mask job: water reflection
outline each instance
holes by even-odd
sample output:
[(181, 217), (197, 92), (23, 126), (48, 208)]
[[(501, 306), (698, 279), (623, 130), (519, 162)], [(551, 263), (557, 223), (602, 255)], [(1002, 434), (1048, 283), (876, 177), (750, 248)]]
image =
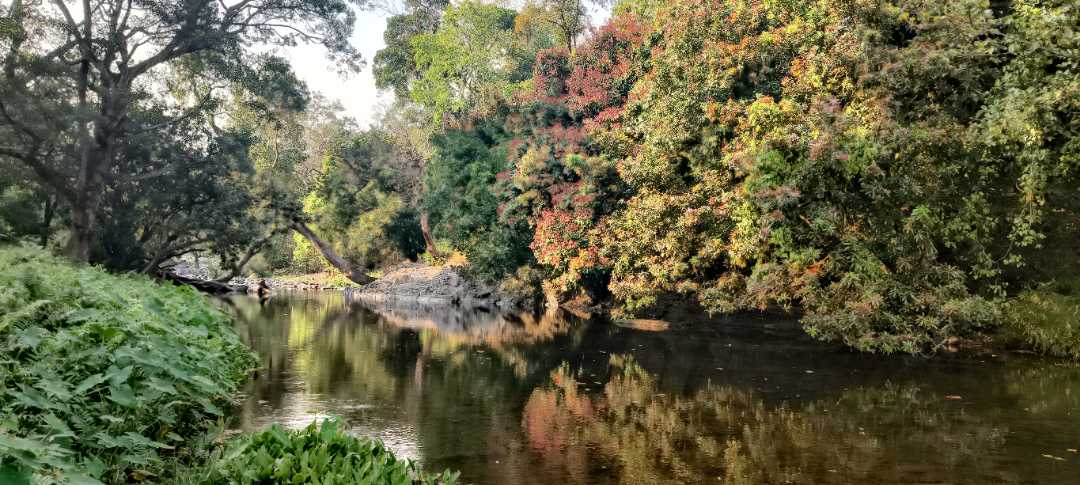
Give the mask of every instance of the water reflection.
[[(551, 385), (534, 391), (525, 407), (523, 423), (532, 444), (552, 466), (562, 466), (575, 481), (586, 482), (592, 465), (581, 457), (601, 455), (617, 469), (620, 483), (701, 482), (707, 477), (734, 484), (789, 483), (899, 483), (932, 481), (985, 483), (1009, 477), (992, 475), (987, 452), (1001, 447), (1009, 430), (972, 417), (955, 418), (939, 399), (910, 386), (886, 385), (843, 392), (836, 400), (817, 401), (801, 406), (768, 406), (751, 391), (727, 385), (709, 385), (687, 396), (660, 393), (651, 375), (627, 355), (611, 356), (612, 375), (601, 395), (583, 395), (579, 390), (579, 376), (566, 365), (553, 372)], [(929, 460), (904, 462), (905, 456), (921, 456)]]
[(1015, 359), (886, 359), (851, 354), (810, 342), (784, 324), (730, 320), (688, 330), (645, 332), (577, 318), (562, 312), (517, 316), (434, 307), (368, 307), (337, 292), (276, 297), (262, 306), (254, 299), (234, 299), (241, 332), (259, 353), (264, 369), (250, 384), (246, 401), (236, 414), (236, 427), (252, 430), (276, 422), (299, 427), (324, 414), (341, 415), (360, 433), (379, 436), (396, 451), (436, 469), (451, 467), (461, 470), (466, 483), (1077, 483), (1080, 467), (1080, 368)]

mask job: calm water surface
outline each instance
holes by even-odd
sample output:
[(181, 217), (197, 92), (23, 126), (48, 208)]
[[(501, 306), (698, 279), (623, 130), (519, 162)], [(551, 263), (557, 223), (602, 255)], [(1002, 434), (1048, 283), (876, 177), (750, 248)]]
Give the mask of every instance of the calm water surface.
[(723, 320), (660, 332), (631, 329), (563, 312), (514, 316), (446, 308), (372, 308), (336, 292), (279, 295), (263, 305), (251, 298), (234, 298), (241, 334), (258, 351), (264, 368), (247, 388), (246, 401), (235, 415), (235, 427), (251, 431), (276, 423), (301, 428), (317, 418), (336, 415), (345, 419), (356, 434), (380, 437), (400, 456), (413, 458), (431, 470), (460, 469), (464, 484), (832, 483), (903, 484), (1080, 483), (1080, 368), (1013, 356), (986, 357), (888, 358), (854, 354), (809, 340), (786, 323), (748, 318)]

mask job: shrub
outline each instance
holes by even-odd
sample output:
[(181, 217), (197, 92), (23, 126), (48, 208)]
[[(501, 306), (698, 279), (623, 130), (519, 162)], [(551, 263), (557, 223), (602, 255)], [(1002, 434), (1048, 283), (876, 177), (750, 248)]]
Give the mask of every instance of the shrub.
[(1018, 345), (1047, 355), (1080, 359), (1080, 296), (1068, 287), (1045, 287), (1040, 289), (1026, 291), (1009, 302), (1006, 308), (1006, 337)]
[(411, 461), (398, 459), (378, 440), (353, 437), (342, 430), (338, 420), (326, 420), (319, 424), (313, 423), (303, 430), (287, 431), (276, 425), (262, 432), (240, 438), (225, 450), (221, 456), (208, 467), (200, 481), (204, 485), (221, 485), (271, 483), (298, 485), (312, 483), (327, 485), (364, 484), (454, 484), (459, 473), (447, 471), (437, 475), (424, 473)]
[(111, 275), (97, 268), (73, 266), (41, 252), (22, 248), (0, 248), (0, 417), (0, 476), (30, 478), (41, 483), (82, 483), (117, 482), (152, 477), (161, 471), (165, 454), (205, 431), (223, 412), (221, 408), (237, 390), (255, 360), (230, 327), (230, 319), (192, 288), (160, 285), (144, 277)]

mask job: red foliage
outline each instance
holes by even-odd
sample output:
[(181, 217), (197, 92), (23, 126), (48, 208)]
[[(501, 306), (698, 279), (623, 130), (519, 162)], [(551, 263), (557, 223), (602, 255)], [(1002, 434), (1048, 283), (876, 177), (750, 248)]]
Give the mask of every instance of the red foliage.
[(597, 267), (603, 264), (599, 248), (589, 243), (591, 220), (591, 211), (580, 206), (572, 211), (551, 209), (544, 210), (537, 221), (536, 229), (531, 247), (537, 259), (541, 263), (571, 274), (577, 274), (584, 270)]
[(499, 181), (509, 180), (515, 195), (500, 210), (508, 218), (525, 217), (535, 230), (531, 248), (539, 262), (556, 270), (558, 285), (566, 290), (575, 286), (583, 271), (606, 265), (595, 242), (605, 214), (605, 193), (596, 187), (611, 186), (589, 178), (602, 172), (588, 161), (599, 152), (592, 137), (619, 124), (630, 89), (637, 77), (634, 71), (649, 34), (649, 27), (633, 15), (620, 15), (599, 29), (589, 41), (571, 54), (564, 49), (550, 49), (538, 53), (534, 67), (531, 90), (518, 95), (509, 123), (516, 137), (507, 143), (508, 156), (516, 162), (511, 174), (498, 174)]
[(598, 31), (589, 44), (582, 46), (575, 55), (572, 71), (566, 81), (568, 95), (566, 100), (568, 107), (578, 114), (588, 119), (606, 111), (605, 118), (609, 120), (614, 119), (625, 99), (626, 93), (623, 84), (630, 72), (634, 53), (643, 43), (648, 30), (633, 14), (615, 17)]
[(533, 93), (527, 93), (525, 101), (539, 101), (553, 104), (558, 103), (560, 98), (565, 95), (566, 79), (570, 71), (570, 55), (566, 49), (554, 48), (540, 51), (537, 55), (533, 73)]

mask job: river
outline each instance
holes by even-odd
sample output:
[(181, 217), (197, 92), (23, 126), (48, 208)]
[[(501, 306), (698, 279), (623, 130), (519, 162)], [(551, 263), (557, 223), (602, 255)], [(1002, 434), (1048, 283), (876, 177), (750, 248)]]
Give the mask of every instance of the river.
[(626, 484), (711, 483), (756, 484), (895, 484), (1080, 483), (1080, 367), (1017, 355), (890, 357), (858, 354), (807, 339), (792, 323), (754, 317), (730, 318), (654, 331), (618, 326), (605, 320), (558, 311), (542, 315), (507, 315), (450, 308), (371, 308), (339, 292), (280, 294), (263, 304), (250, 297), (233, 297), (239, 332), (259, 354), (263, 368), (247, 387), (243, 403), (232, 418), (235, 429), (256, 430), (276, 423), (299, 428), (320, 417), (341, 416), (356, 434), (381, 438), (397, 455), (414, 459), (430, 470), (460, 469), (463, 484)]

